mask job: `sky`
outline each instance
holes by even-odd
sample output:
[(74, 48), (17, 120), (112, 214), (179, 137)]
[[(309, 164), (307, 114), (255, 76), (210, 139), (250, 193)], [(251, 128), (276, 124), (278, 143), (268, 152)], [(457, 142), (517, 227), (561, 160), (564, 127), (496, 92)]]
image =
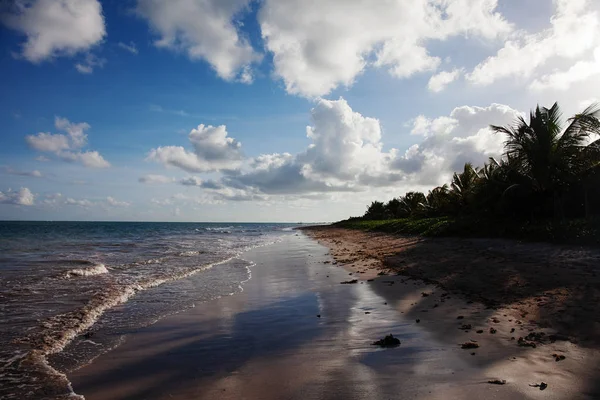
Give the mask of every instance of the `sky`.
[(333, 221), (363, 214), (371, 200), (388, 200), (412, 190), (426, 191), (445, 182), (468, 161), (480, 166), (490, 157), (501, 157), (503, 138), (490, 132), (489, 125), (507, 125), (537, 105), (550, 106), (558, 100), (566, 118), (600, 99), (600, 2), (593, 0), (19, 0), (0, 2), (0, 219), (249, 222), (302, 222)]

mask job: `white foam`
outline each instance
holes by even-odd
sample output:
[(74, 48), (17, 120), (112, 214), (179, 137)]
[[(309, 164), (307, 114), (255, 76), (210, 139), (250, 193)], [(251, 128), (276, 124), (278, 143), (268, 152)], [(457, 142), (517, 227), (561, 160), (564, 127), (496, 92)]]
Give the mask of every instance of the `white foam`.
[(66, 273), (66, 277), (68, 278), (76, 276), (94, 276), (104, 274), (109, 272), (104, 264), (97, 264), (89, 268), (73, 269)]

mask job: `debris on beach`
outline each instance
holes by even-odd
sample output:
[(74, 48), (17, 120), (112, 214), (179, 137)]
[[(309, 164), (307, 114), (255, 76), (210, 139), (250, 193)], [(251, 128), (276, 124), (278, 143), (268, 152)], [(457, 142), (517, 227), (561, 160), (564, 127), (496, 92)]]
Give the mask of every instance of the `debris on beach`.
[(493, 384), (499, 385), (503, 385), (506, 384), (506, 380), (494, 379), (492, 380), (488, 380), (488, 383)]
[(456, 319), (464, 319), (464, 316), (460, 315), (456, 317), (458, 318)]
[(475, 342), (471, 341), (470, 342), (466, 342), (461, 345), (461, 348), (464, 349), (474, 349), (479, 348), (479, 344)]
[(396, 347), (400, 345), (401, 343), (399, 339), (394, 337), (391, 333), (382, 339), (376, 341), (372, 343), (372, 345), (376, 345), (382, 347)]
[(480, 334), (483, 333), (483, 330), (479, 329), (481, 330), (477, 330), (476, 333)]
[(420, 319), (416, 319), (416, 323), (420, 323)]
[(535, 387), (539, 387), (540, 390), (545, 390), (548, 386), (548, 384), (544, 382), (539, 383), (541, 384), (531, 384), (528, 386)]
[(319, 314), (315, 315), (318, 317), (316, 318), (321, 318), (321, 315)]
[(340, 282), (342, 284), (354, 284), (358, 283), (358, 280), (356, 279), (354, 279), (352, 280)]
[(464, 330), (468, 330), (472, 329), (472, 325), (470, 324), (464, 324), (458, 329)]
[(424, 292), (420, 293), (422, 294), (422, 297), (427, 297), (430, 295), (428, 293)]
[(367, 282), (372, 282), (375, 280), (373, 279), (368, 279)]
[(497, 331), (495, 328), (491, 327), (490, 328), (489, 330), (490, 334), (494, 334), (498, 332)]
[(518, 345), (522, 347), (530, 347), (535, 348), (537, 347), (535, 343), (532, 341), (526, 340), (525, 338), (521, 337), (519, 337), (518, 341)]
[(562, 361), (563, 360), (567, 358), (563, 355), (556, 354), (552, 354), (552, 355), (555, 359), (556, 362)]
[(387, 275), (387, 272), (383, 271), (379, 271), (377, 275), (379, 276), (383, 276)]

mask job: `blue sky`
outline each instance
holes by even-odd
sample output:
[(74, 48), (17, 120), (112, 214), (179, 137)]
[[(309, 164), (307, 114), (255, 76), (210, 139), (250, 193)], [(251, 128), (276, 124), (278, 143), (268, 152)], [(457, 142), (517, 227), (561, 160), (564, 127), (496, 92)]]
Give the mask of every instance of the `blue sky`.
[(297, 0), (141, 0), (115, 1), (79, 0), (19, 0), (0, 4), (0, 121), (3, 125), (0, 150), (0, 219), (236, 221), (330, 221), (362, 213), (371, 200), (392, 198), (411, 190), (426, 190), (442, 183), (467, 160), (481, 165), (489, 156), (500, 157), (502, 138), (491, 134), (488, 124), (507, 124), (537, 104), (548, 105), (558, 100), (568, 116), (600, 98), (600, 5), (590, 0), (398, 0), (394, 2), (351, 0), (324, 0), (316, 3)]

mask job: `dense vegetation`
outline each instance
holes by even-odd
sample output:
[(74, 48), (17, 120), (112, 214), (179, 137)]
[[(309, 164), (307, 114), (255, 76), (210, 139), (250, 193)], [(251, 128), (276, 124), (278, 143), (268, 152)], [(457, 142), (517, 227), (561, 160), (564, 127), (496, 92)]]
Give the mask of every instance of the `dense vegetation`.
[(434, 188), (427, 193), (411, 192), (387, 202), (373, 201), (363, 216), (345, 221), (345, 225), (351, 227), (433, 235), (470, 233), (491, 236), (527, 236), (527, 232), (544, 239), (595, 234), (593, 216), (600, 214), (600, 140), (593, 140), (600, 132), (600, 106), (594, 105), (568, 119), (565, 127), (562, 122), (559, 106), (555, 104), (550, 108), (538, 107), (530, 113), (529, 122), (521, 117), (511, 127), (490, 126), (493, 131), (506, 136), (505, 150), (499, 161), (492, 158), (480, 169), (467, 162), (462, 172), (455, 172), (450, 183)]

